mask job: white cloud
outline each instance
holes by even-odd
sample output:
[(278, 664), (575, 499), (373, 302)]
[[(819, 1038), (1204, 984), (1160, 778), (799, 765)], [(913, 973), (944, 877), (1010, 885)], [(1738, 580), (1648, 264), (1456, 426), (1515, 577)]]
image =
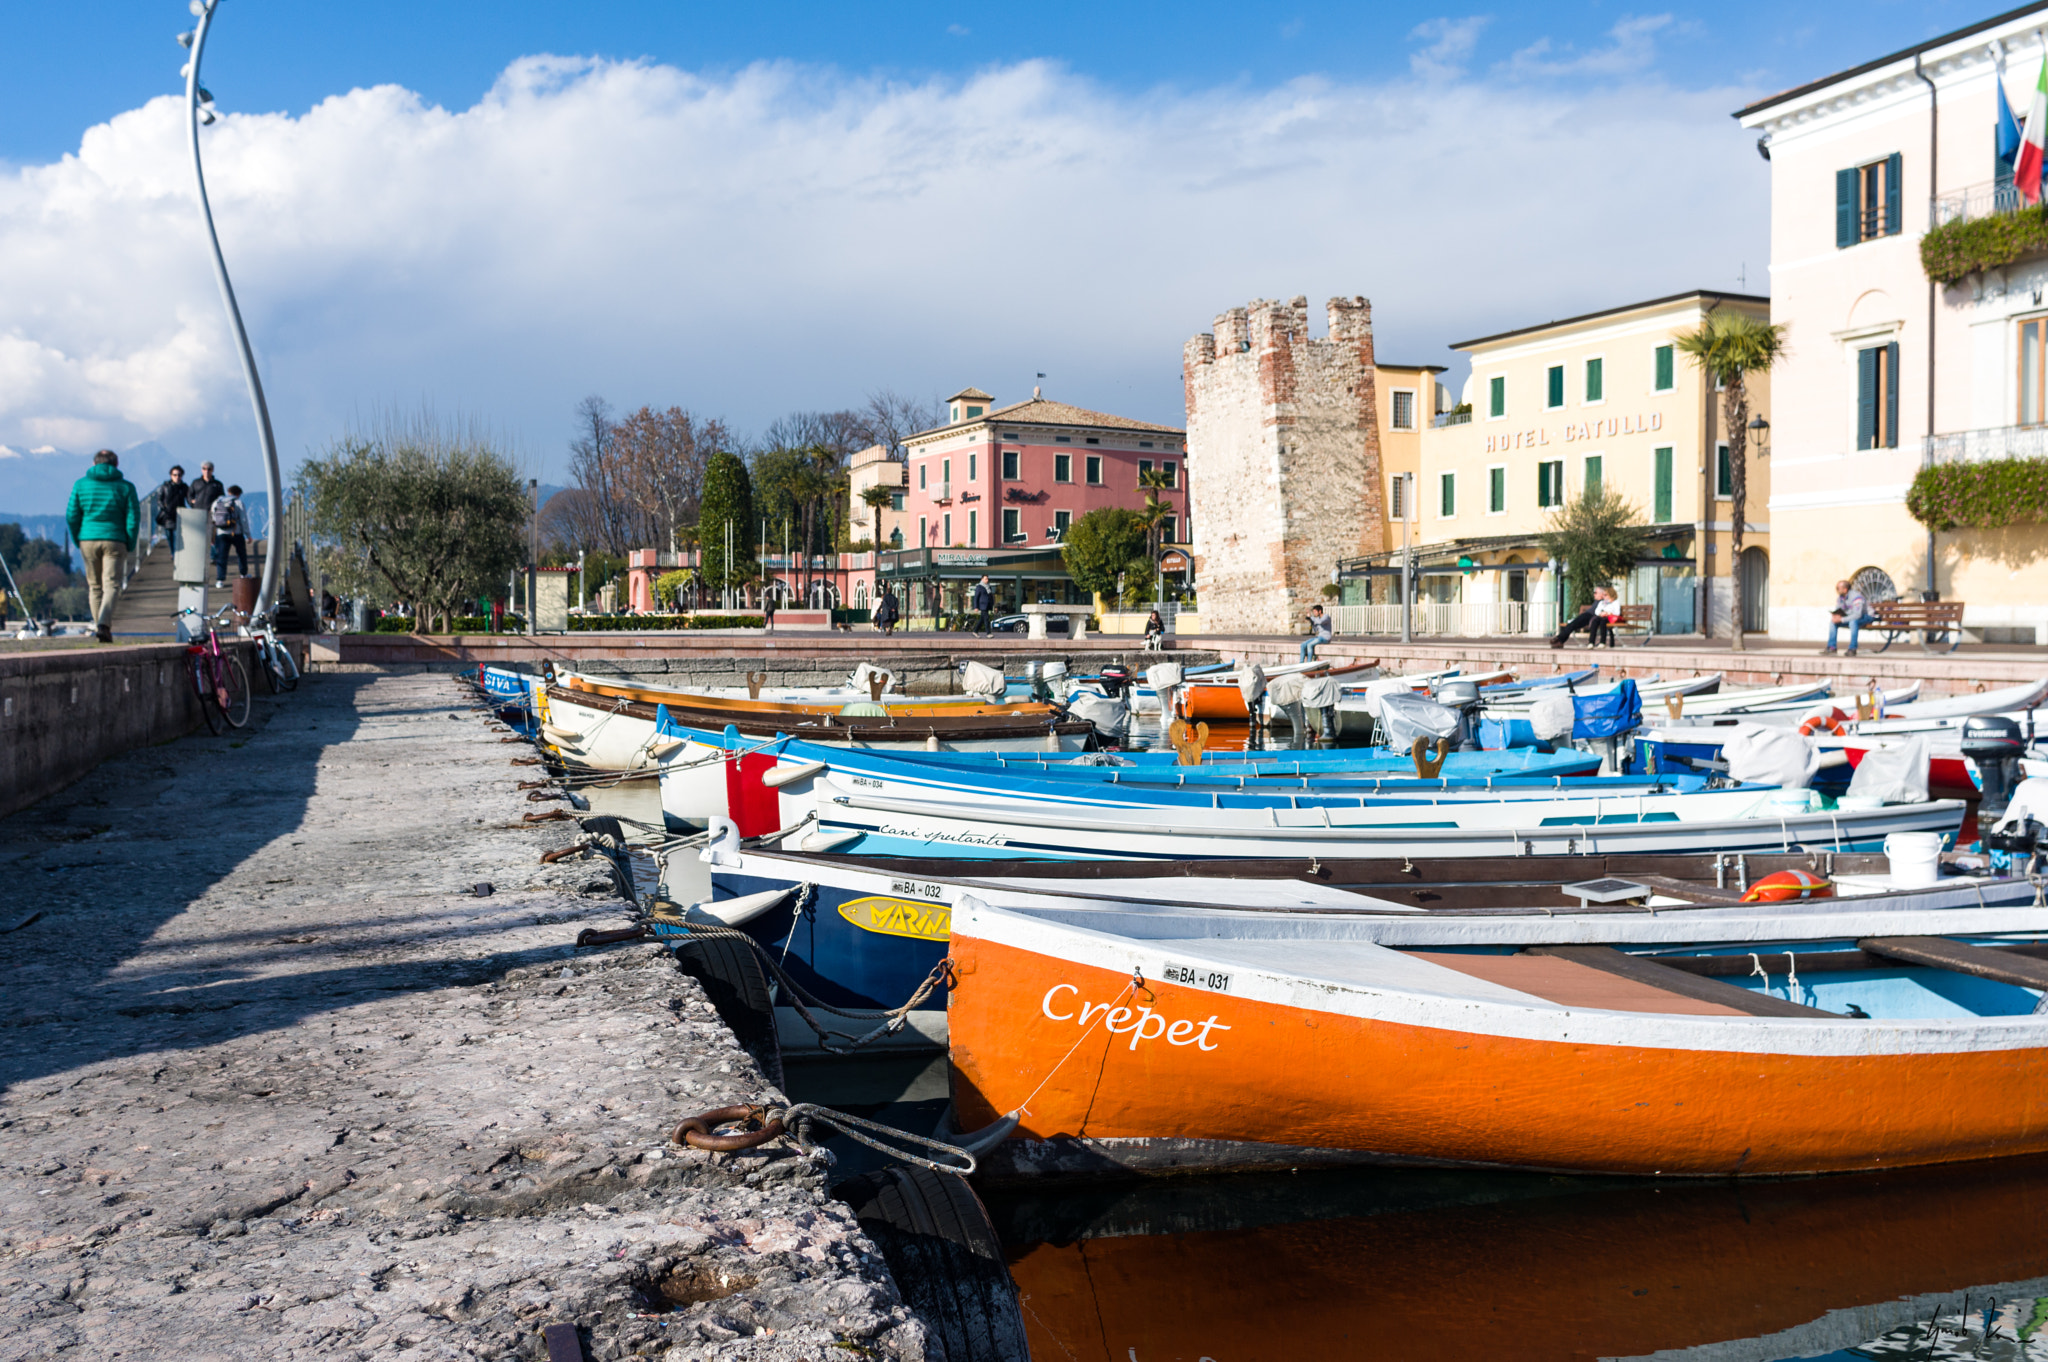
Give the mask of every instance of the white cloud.
[[(849, 404), (877, 386), (931, 393), (973, 383), (1013, 399), (1044, 369), (1048, 394), (1155, 420), (1176, 417), (1180, 344), (1221, 310), (1256, 296), (1370, 294), (1389, 358), (1442, 361), (1445, 341), (1686, 287), (1729, 285), (1738, 261), (1766, 259), (1764, 169), (1726, 117), (1746, 91), (1673, 89), (1642, 77), (1561, 86), (1455, 79), (1481, 20), (1427, 24), (1429, 80), (1121, 95), (1043, 62), (992, 68), (964, 81), (890, 82), (777, 64), (714, 79), (655, 65), (537, 56), (514, 63), (475, 107), (451, 112), (392, 86), (339, 94), (299, 116), (230, 114), (205, 134), (214, 207), (288, 459), (331, 438), (354, 413), (426, 398), (513, 431), (554, 470), (579, 396), (682, 404), (754, 429), (789, 408)], [(249, 458), (248, 408), (192, 203), (176, 100), (163, 97), (87, 132), (76, 155), (0, 177), (0, 442), (88, 448), (160, 437), (176, 454)]]
[(1568, 45), (1560, 50), (1546, 37), (1516, 52), (1503, 69), (1517, 76), (1556, 77), (1570, 75), (1631, 75), (1648, 70), (1656, 59), (1655, 35), (1673, 26), (1673, 16), (1668, 13), (1650, 16), (1625, 16), (1609, 30), (1609, 43), (1580, 54)]
[(1442, 79), (1461, 75), (1482, 31), (1490, 21), (1490, 16), (1469, 16), (1461, 18), (1435, 17), (1417, 25), (1409, 34), (1410, 39), (1426, 39), (1429, 45), (1410, 55), (1410, 67), (1414, 74), (1425, 79)]

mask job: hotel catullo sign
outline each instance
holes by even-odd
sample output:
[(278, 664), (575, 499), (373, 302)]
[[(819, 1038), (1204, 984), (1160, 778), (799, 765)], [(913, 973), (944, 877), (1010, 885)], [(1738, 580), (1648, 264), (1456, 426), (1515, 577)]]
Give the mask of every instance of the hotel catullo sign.
[[(1559, 443), (1585, 441), (1627, 435), (1644, 434), (1661, 431), (1662, 421), (1661, 412), (1645, 415), (1637, 414), (1596, 418), (1589, 421), (1566, 421), (1557, 432)], [(1492, 453), (1549, 446), (1552, 442), (1550, 426), (1529, 429), (1486, 436), (1485, 452)]]

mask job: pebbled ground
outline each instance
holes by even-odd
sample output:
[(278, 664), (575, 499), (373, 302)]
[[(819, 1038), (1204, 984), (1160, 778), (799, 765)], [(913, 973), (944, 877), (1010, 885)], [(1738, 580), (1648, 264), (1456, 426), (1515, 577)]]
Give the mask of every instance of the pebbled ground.
[(515, 789), (526, 747), (501, 742), (450, 677), (315, 676), (294, 696), (259, 701), (251, 730), (130, 753), (0, 828), (0, 1358), (539, 1358), (546, 1324), (577, 1325), (590, 1358), (923, 1358), (926, 1338), (845, 1207), (824, 1195), (827, 1167), (782, 1148), (716, 1157), (668, 1145), (665, 1132), (687, 1112), (772, 1093), (691, 979), (654, 945), (578, 953), (567, 945), (581, 926), (624, 924), (599, 862), (539, 866), (539, 851), (569, 841), (574, 824), (521, 825), (522, 814), (552, 808)]

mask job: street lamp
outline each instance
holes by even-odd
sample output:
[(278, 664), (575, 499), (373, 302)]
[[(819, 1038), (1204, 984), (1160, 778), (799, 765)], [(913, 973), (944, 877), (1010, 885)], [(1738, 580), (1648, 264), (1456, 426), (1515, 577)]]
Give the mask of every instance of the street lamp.
[(185, 76), (189, 140), (197, 197), (208, 234), (216, 278), (237, 346), (256, 421), (264, 458), (270, 518), (262, 579), (253, 616), (259, 621), (268, 618), (276, 598), (280, 569), (278, 532), (283, 523), (280, 472), (271, 424), (257, 368), (220, 247), (205, 186), (199, 137), (199, 127), (216, 122), (212, 95), (199, 82), (204, 45), (220, 0), (190, 0), (190, 12), (199, 20), (195, 30), (177, 35), (180, 43), (192, 53), (181, 74)]

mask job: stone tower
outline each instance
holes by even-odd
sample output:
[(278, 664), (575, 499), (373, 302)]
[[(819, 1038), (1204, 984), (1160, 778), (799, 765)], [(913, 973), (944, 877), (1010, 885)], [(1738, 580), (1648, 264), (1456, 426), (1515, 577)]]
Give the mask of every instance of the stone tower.
[(1184, 347), (1188, 480), (1200, 498), (1193, 539), (1203, 632), (1300, 633), (1302, 616), (1319, 601), (1339, 559), (1385, 550), (1386, 544), (1370, 303), (1361, 297), (1328, 301), (1328, 339), (1310, 339), (1306, 297), (1285, 302), (1259, 300), (1218, 316), (1213, 333), (1195, 336)]

